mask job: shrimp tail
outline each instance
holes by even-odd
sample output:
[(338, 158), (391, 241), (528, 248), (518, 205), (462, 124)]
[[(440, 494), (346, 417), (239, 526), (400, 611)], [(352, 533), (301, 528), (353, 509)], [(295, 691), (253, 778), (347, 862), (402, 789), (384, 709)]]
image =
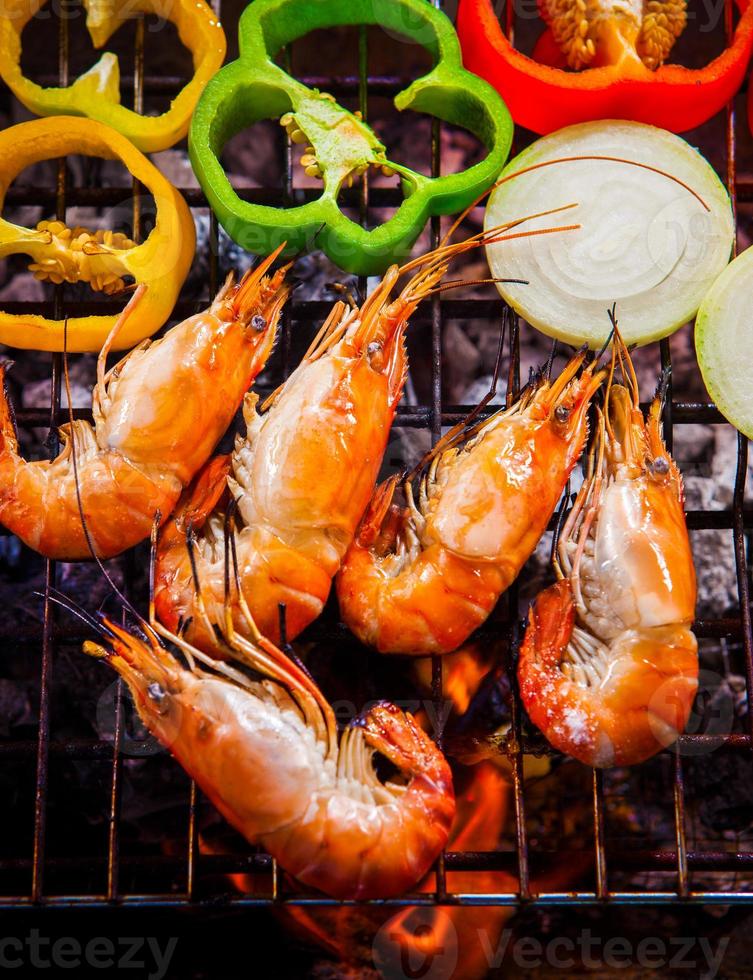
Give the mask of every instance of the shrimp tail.
[(572, 635), (576, 613), (571, 584), (569, 579), (561, 579), (538, 595), (530, 610), (529, 622), (524, 641), (520, 651), (520, 667), (521, 683), (527, 682), (533, 667), (536, 673), (548, 673), (558, 667)]
[(532, 723), (544, 733), (551, 744), (560, 750), (588, 764), (603, 766), (614, 764), (614, 748), (605, 728), (592, 714), (588, 690), (575, 682), (561, 668), (573, 635), (576, 618), (575, 602), (569, 579), (561, 579), (539, 594), (532, 606), (523, 643), (520, 649), (518, 667), (518, 680), (521, 698)]
[[(539, 594), (531, 607), (528, 624), (519, 654), (518, 675), (521, 697), (531, 721), (551, 739), (551, 731), (559, 729), (568, 704), (567, 691), (570, 687), (569, 681), (560, 674), (560, 666), (575, 625), (575, 604), (569, 579), (561, 579)], [(542, 691), (548, 691), (548, 697), (541, 697)]]
[(213, 458), (204, 466), (183, 496), (176, 509), (173, 519), (170, 523), (173, 533), (178, 529), (182, 538), (188, 526), (198, 529), (202, 527), (214, 509), (222, 505), (229, 492), (227, 484), (227, 477), (231, 468), (231, 454), (224, 454)]
[(452, 794), (452, 778), (448, 764), (435, 744), (417, 724), (411, 715), (389, 702), (380, 702), (370, 708), (366, 715), (356, 722), (363, 729), (367, 744), (383, 755), (402, 773), (426, 778), (443, 790)]
[[(575, 616), (575, 605), (568, 580), (559, 581), (541, 594), (535, 602), (520, 655), (518, 673), (521, 697), (531, 720), (556, 748), (592, 767), (637, 764), (674, 742), (686, 727), (697, 688), (697, 644), (694, 636), (683, 624), (627, 630), (612, 642), (610, 657), (613, 666), (610, 671), (571, 654)], [(564, 658), (568, 663), (568, 672), (559, 669)], [(577, 642), (587, 642), (581, 633)]]
[(5, 360), (0, 365), (0, 459), (4, 459), (9, 456), (16, 457), (18, 452), (18, 441), (15, 420), (12, 405), (9, 399), (6, 384), (6, 374), (14, 362)]
[[(15, 415), (6, 384), (6, 375), (13, 362), (5, 360), (0, 365), (0, 521), (26, 543), (34, 546), (38, 523), (29, 521), (29, 509), (28, 497), (34, 498), (34, 476), (33, 467), (20, 455)], [(28, 538), (25, 534), (31, 523), (32, 533)], [(31, 494), (25, 493), (31, 485)]]
[(362, 518), (357, 535), (358, 544), (364, 548), (369, 548), (374, 544), (382, 532), (385, 520), (392, 506), (395, 491), (401, 478), (401, 474), (395, 474), (384, 481), (377, 487)]
[(154, 597), (159, 618), (166, 627), (173, 631), (180, 632), (181, 623), (193, 615), (193, 605), (190, 575), (190, 568), (186, 565), (188, 531), (194, 532), (202, 528), (215, 508), (223, 505), (229, 494), (227, 479), (231, 466), (231, 455), (227, 454), (213, 458), (205, 465), (182, 495), (171, 518), (165, 523), (159, 536), (154, 587)]

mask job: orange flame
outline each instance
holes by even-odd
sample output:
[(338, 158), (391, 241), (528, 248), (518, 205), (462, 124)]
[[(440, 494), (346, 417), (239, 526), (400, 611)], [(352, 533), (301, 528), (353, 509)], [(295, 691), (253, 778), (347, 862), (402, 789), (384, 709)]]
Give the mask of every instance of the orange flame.
[[(514, 911), (506, 907), (469, 907), (443, 906), (430, 909), (422, 909), (418, 917), (416, 907), (403, 909), (389, 922), (389, 938), (400, 948), (402, 962), (432, 963), (437, 957), (457, 952), (458, 962), (449, 977), (453, 980), (476, 980), (486, 975), (489, 969), (488, 950), (496, 948), (505, 923)], [(459, 797), (456, 824), (447, 849), (454, 851), (492, 851), (497, 848), (503, 831), (508, 809), (509, 784), (503, 775), (493, 764), (486, 762), (474, 767), (472, 780), (467, 790)], [(447, 872), (447, 890), (452, 893), (516, 892), (518, 879), (506, 872), (498, 871)], [(432, 891), (434, 886), (431, 876), (420, 885), (419, 891)]]
[[(492, 644), (481, 645), (474, 642), (470, 642), (442, 658), (443, 674), (443, 691), (452, 702), (457, 713), (462, 715), (467, 711), (471, 701), (484, 679), (495, 665), (497, 653)], [(420, 685), (426, 690), (431, 690), (432, 674), (432, 663), (430, 658), (420, 658), (413, 664), (416, 677)]]

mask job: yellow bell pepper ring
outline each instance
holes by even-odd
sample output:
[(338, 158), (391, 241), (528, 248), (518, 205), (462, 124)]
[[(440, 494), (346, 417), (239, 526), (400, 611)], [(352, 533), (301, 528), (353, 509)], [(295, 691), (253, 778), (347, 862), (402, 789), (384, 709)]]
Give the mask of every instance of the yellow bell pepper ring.
[(157, 116), (144, 116), (120, 104), (120, 76), (118, 59), (113, 53), (104, 53), (96, 64), (68, 87), (42, 87), (24, 76), (21, 66), (21, 36), (26, 25), (46, 4), (48, 0), (3, 0), (0, 18), (0, 76), (26, 108), (38, 115), (75, 115), (88, 117), (113, 127), (144, 152), (155, 152), (172, 146), (186, 135), (192, 113), (205, 86), (223, 63), (226, 49), (226, 40), (222, 26), (209, 5), (201, 0), (171, 0), (166, 4), (160, 0), (82, 0), (86, 13), (86, 26), (95, 47), (100, 48), (127, 19), (139, 13), (153, 13), (175, 24), (181, 43), (192, 52), (194, 75), (178, 94), (167, 111)]
[[(0, 132), (0, 216), (9, 185), (22, 170), (38, 161), (76, 154), (119, 160), (153, 197), (155, 208), (155, 226), (142, 244), (136, 244), (121, 233), (67, 227), (63, 221), (41, 221), (34, 230), (0, 219), (0, 259), (16, 254), (26, 254), (33, 260), (29, 267), (37, 279), (55, 282), (86, 282), (95, 290), (111, 293), (119, 292), (129, 280), (148, 286), (143, 299), (114, 342), (113, 349), (128, 349), (157, 331), (169, 317), (193, 259), (195, 247), (195, 229), (191, 213), (183, 197), (142, 153), (114, 129), (89, 119), (62, 116), (21, 123)], [(65, 322), (31, 314), (13, 315), (0, 310), (0, 343), (20, 348), (54, 351), (99, 352), (118, 315), (103, 315), (69, 318), (65, 337)]]

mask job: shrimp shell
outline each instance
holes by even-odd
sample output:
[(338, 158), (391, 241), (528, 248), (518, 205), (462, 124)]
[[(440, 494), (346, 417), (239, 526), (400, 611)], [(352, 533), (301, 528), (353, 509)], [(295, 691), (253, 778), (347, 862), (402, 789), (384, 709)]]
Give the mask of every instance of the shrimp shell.
[(11, 409), (4, 387), (5, 365), (0, 368), (0, 521), (26, 544), (48, 558), (67, 560), (86, 559), (94, 552), (101, 558), (111, 557), (147, 538), (157, 513), (165, 520), (198, 469), (203, 465), (234, 416), (249, 385), (264, 366), (274, 343), (280, 312), (290, 290), (284, 281), (287, 267), (267, 276), (274, 253), (235, 286), (231, 276), (209, 308), (173, 327), (159, 341), (142, 343), (105, 374), (105, 363), (110, 347), (144, 293), (140, 286), (116, 324), (98, 358), (97, 383), (93, 395), (94, 426), (80, 419), (60, 427), (62, 449), (56, 459), (30, 462), (21, 457)]
[[(236, 668), (220, 662), (212, 668), (198, 666), (211, 660), (181, 640), (177, 642), (194, 666), (184, 669), (147, 627), (144, 640), (105, 618), (100, 623), (106, 646), (88, 643), (84, 650), (107, 660), (127, 682), (143, 723), (168, 749), (231, 824), (251, 842), (263, 845), (285, 870), (303, 882), (339, 899), (389, 898), (403, 893), (424, 877), (447, 841), (455, 810), (450, 768), (439, 750), (409, 714), (386, 702), (376, 704), (346, 729), (338, 746), (334, 714), (312, 681), (267, 641), (260, 647), (245, 646), (245, 665), (278, 679), (254, 682)], [(399, 770), (397, 781), (379, 781), (371, 759), (379, 751)]]
[(553, 384), (541, 378), (526, 390), (515, 405), (497, 413), (473, 431), (473, 438), (459, 449), (454, 437), (433, 459), (415, 504), (410, 481), (405, 486), (408, 507), (402, 510), (392, 503), (397, 481), (394, 477), (378, 488), (336, 581), (341, 617), (359, 639), (382, 652), (421, 655), (448, 653), (457, 648), (487, 617), (503, 592), (512, 583), (544, 532), (587, 438), (587, 407), (603, 376), (592, 365), (577, 377), (585, 355), (580, 352)]
[(661, 392), (656, 394), (646, 420), (639, 407), (637, 382), (626, 350), (617, 336), (614, 356), (620, 356), (628, 386), (611, 385), (589, 462), (589, 473), (564, 528), (555, 565), (559, 580), (535, 599), (520, 656), (518, 672), (522, 700), (532, 720), (555, 747), (591, 766), (631, 765), (647, 758), (674, 742), (686, 726), (698, 685), (697, 641), (691, 630), (696, 596), (696, 580), (684, 514), (681, 476), (661, 437)]

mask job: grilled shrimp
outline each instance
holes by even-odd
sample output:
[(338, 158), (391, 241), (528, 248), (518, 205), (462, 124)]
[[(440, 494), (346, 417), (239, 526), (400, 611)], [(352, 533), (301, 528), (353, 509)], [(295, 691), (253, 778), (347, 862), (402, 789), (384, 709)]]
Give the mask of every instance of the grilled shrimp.
[(662, 400), (661, 385), (645, 419), (638, 403), (638, 386), (627, 351), (617, 337), (613, 346), (623, 364), (626, 385), (610, 385), (590, 459), (588, 474), (561, 534), (555, 566), (558, 581), (536, 598), (520, 655), (518, 673), (522, 698), (530, 717), (555, 747), (593, 767), (636, 764), (674, 742), (686, 725), (697, 688), (697, 642), (691, 630), (696, 596), (695, 574), (684, 515), (682, 478), (663, 441), (660, 417)]
[[(333, 958), (348, 966), (347, 975), (360, 974), (359, 967), (376, 966), (375, 976), (390, 978), (413, 976), (449, 980), (482, 980), (489, 972), (489, 948), (496, 949), (503, 924), (514, 914), (513, 908), (501, 906), (471, 907), (460, 905), (433, 908), (410, 906), (396, 909), (390, 906), (374, 904), (357, 906), (319, 907), (286, 904), (279, 907), (278, 918), (286, 928), (293, 927), (303, 940), (317, 944)], [(461, 786), (457, 787), (457, 808), (448, 846), (454, 852), (489, 852), (497, 849), (504, 832), (509, 810), (510, 784), (492, 763), (483, 763), (463, 772)], [(446, 888), (453, 893), (515, 893), (518, 888), (517, 879), (507, 871), (448, 871), (446, 875)], [(432, 873), (414, 889), (421, 894), (435, 892), (436, 884)], [(451, 961), (456, 951), (462, 951), (462, 958), (452, 970)], [(250, 886), (252, 881), (239, 876), (238, 887)], [(441, 969), (431, 968), (437, 957)], [(479, 941), (479, 935), (485, 935), (486, 942)]]
[[(234, 665), (213, 659), (173, 636), (190, 666), (183, 667), (144, 622), (139, 636), (102, 617), (97, 621), (87, 617), (104, 638), (103, 645), (88, 642), (85, 651), (105, 658), (128, 684), (142, 721), (179, 762), (228, 821), (251, 842), (261, 844), (293, 877), (336, 898), (364, 899), (393, 897), (413, 887), (428, 871), (447, 840), (455, 811), (451, 772), (444, 756), (410, 716), (388, 702), (376, 704), (346, 729), (339, 743), (333, 711), (309, 675), (269, 642), (257, 636), (257, 644), (233, 636), (229, 625), (227, 656), (239, 658), (263, 680), (252, 680)], [(380, 781), (372, 760), (376, 752), (386, 757), (399, 773), (394, 780)], [(226, 626), (232, 621), (229, 606), (225, 611)]]
[[(285, 602), (288, 639), (292, 639), (321, 612), (342, 559), (373, 490), (407, 371), (404, 334), (409, 318), (423, 297), (435, 287), (446, 270), (449, 255), (466, 246), (462, 243), (431, 254), (394, 300), (389, 299), (402, 270), (392, 267), (361, 307), (347, 312), (344, 303), (336, 304), (302, 363), (275, 394), (267, 411), (258, 415), (256, 394), (247, 395), (244, 405), (246, 434), (237, 438), (233, 455), (213, 460), (199, 476), (161, 536), (157, 562), (156, 603), (158, 618), (172, 630), (188, 622), (186, 639), (210, 653), (214, 642), (196, 615), (191, 567), (185, 543), (188, 529), (197, 540), (195, 560), (205, 602), (210, 614), (222, 605), (224, 593), (223, 528), (231, 496), (238, 514), (234, 543), (243, 590), (261, 632), (279, 641), (278, 605)], [(243, 622), (236, 608), (236, 627), (243, 632)]]
[(342, 619), (361, 640), (382, 652), (422, 655), (447, 653), (455, 649), (487, 618), (503, 591), (512, 583), (544, 532), (587, 438), (587, 408), (604, 375), (591, 365), (578, 375), (586, 354), (577, 353), (554, 383), (541, 379), (531, 383), (512, 407), (500, 411), (471, 431), (472, 437), (462, 445), (463, 432), (440, 444), (415, 502), (410, 479), (403, 485), (408, 507), (400, 508), (393, 501), (399, 478), (391, 477), (377, 489), (339, 574), (336, 585)]
[(4, 365), (0, 371), (0, 521), (29, 546), (49, 558), (72, 560), (90, 557), (92, 548), (99, 558), (112, 557), (149, 536), (156, 513), (166, 518), (233, 418), (248, 387), (265, 364), (274, 343), (280, 311), (288, 295), (284, 268), (267, 275), (276, 253), (263, 261), (236, 286), (230, 277), (208, 309), (171, 328), (160, 341), (141, 343), (106, 374), (105, 363), (110, 347), (144, 293), (140, 286), (117, 322), (99, 356), (93, 399), (94, 426), (81, 419), (61, 426), (62, 449), (56, 459), (30, 462), (20, 457), (11, 408), (4, 390)]

